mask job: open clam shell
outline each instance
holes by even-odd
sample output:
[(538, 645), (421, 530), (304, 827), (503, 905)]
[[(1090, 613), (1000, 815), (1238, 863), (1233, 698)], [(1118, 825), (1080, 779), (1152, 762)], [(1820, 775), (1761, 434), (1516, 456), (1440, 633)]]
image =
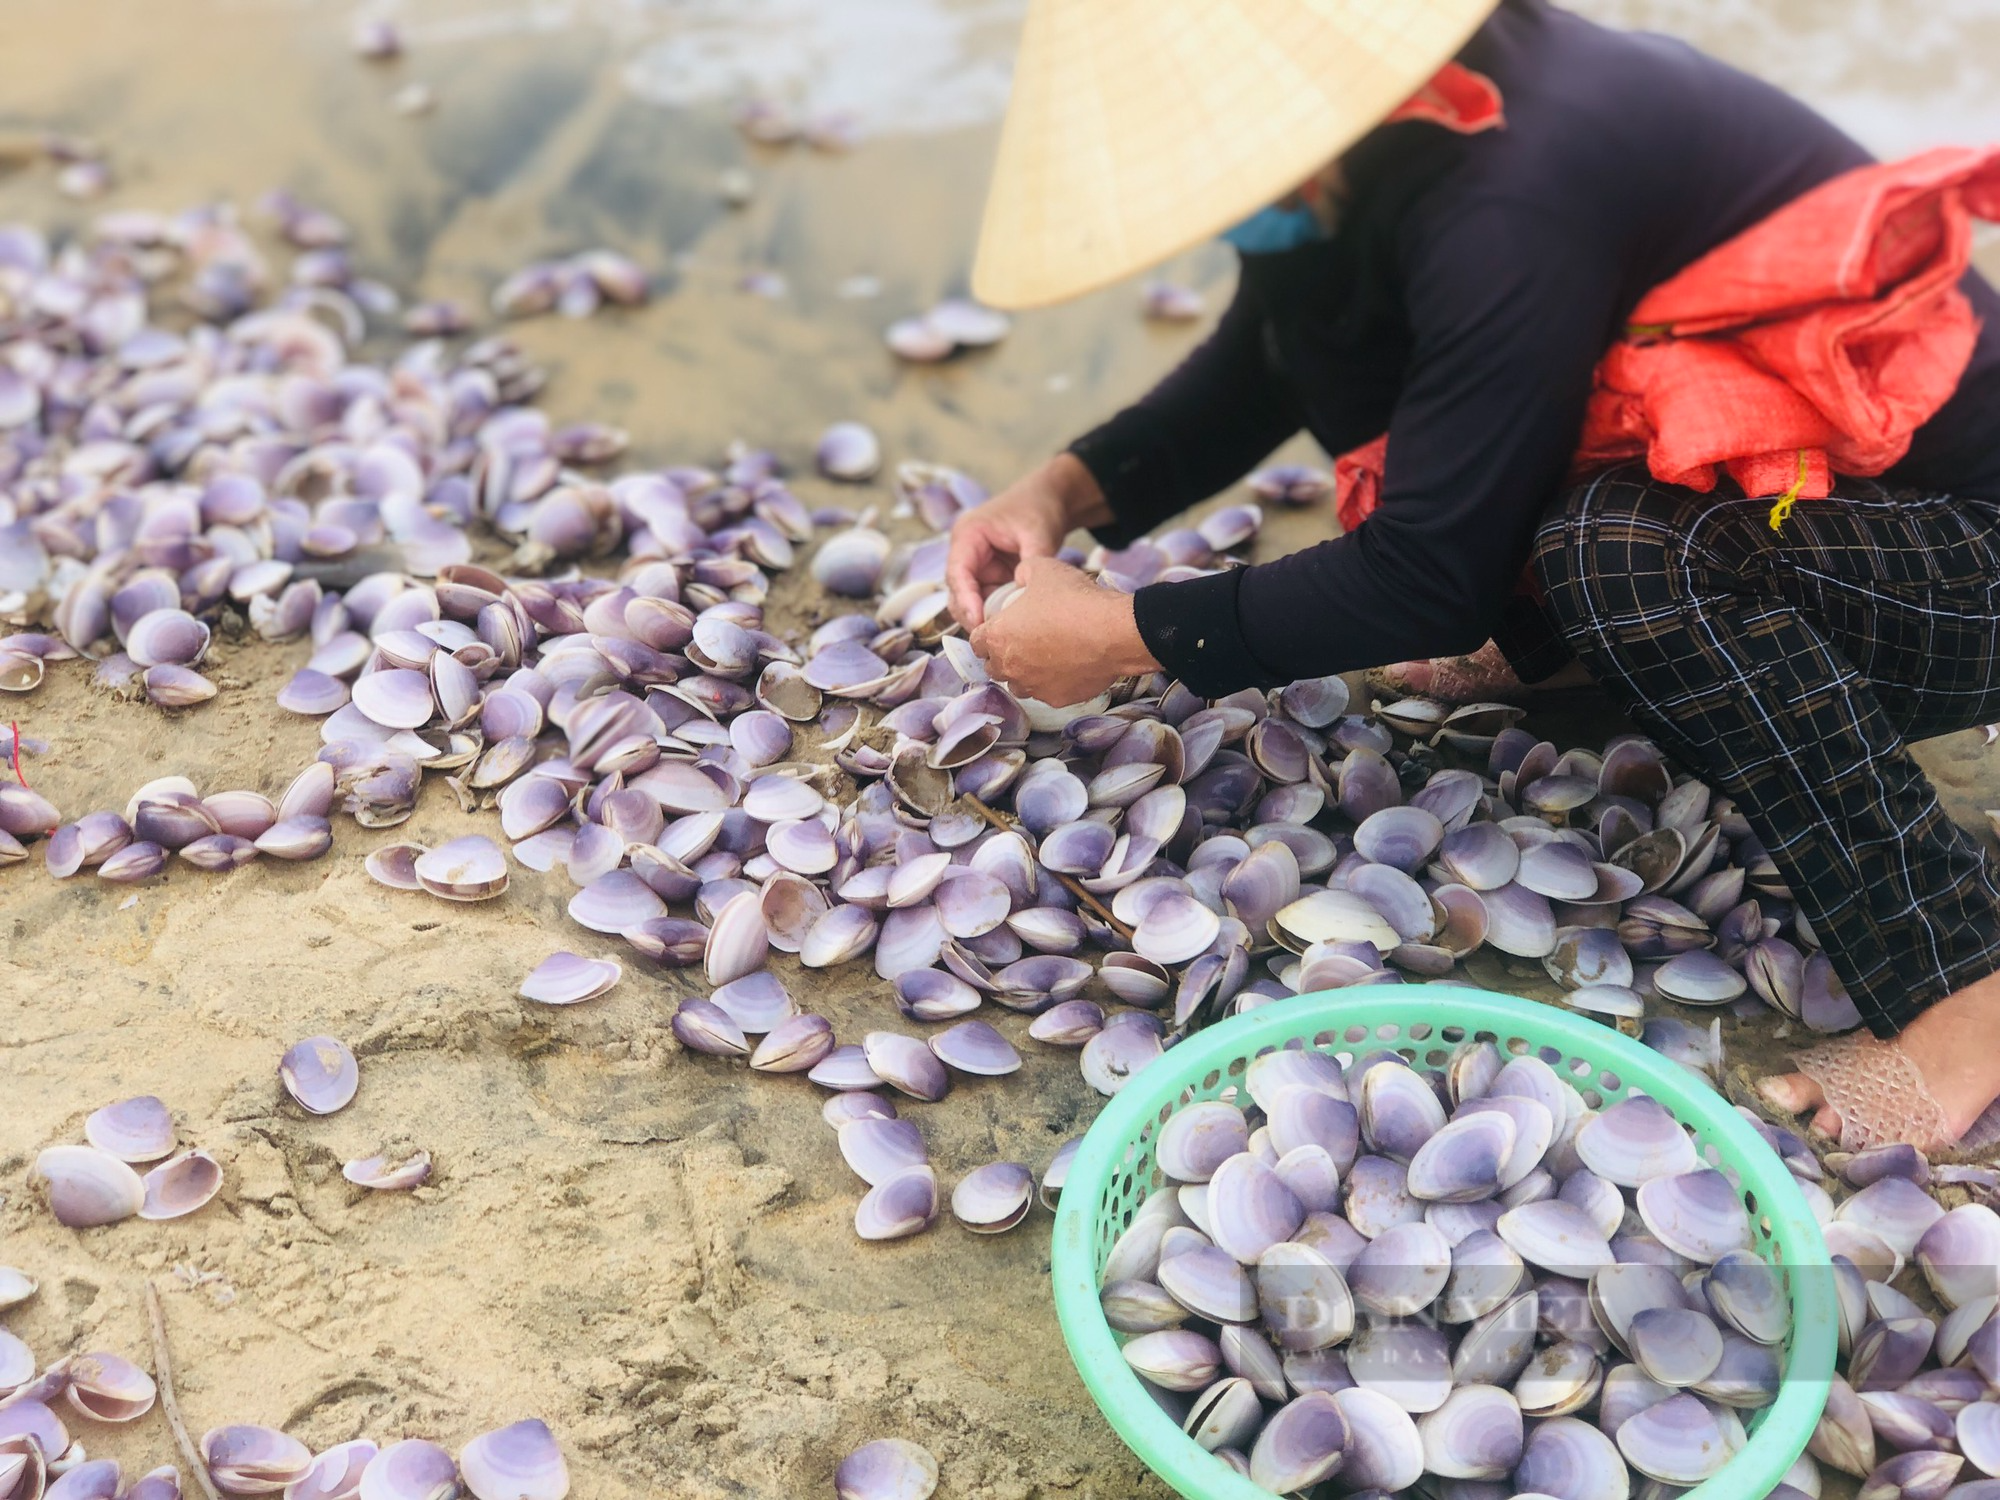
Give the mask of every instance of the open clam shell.
[(142, 1180), (143, 1198), (138, 1217), (151, 1220), (175, 1219), (195, 1212), (213, 1200), (223, 1185), (222, 1165), (205, 1151), (196, 1149), (181, 1153), (146, 1173)]
[(432, 1164), (429, 1152), (424, 1149), (405, 1155), (380, 1154), (348, 1161), (343, 1165), (342, 1174), (349, 1182), (376, 1191), (405, 1191), (417, 1188), (429, 1179)]
[(34, 1379), (37, 1368), (37, 1361), (32, 1349), (21, 1338), (0, 1329), (0, 1391), (10, 1395)]
[(156, 1386), (151, 1376), (122, 1356), (104, 1352), (93, 1352), (74, 1357), (68, 1364), (65, 1398), (77, 1411), (94, 1420), (115, 1424), (136, 1420), (151, 1411), (156, 1397)]

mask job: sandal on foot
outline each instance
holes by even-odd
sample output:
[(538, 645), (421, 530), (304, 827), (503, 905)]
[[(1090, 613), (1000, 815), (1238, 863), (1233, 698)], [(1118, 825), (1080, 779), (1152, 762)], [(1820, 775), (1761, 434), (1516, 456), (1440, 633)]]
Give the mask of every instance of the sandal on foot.
[(1948, 1149), (1958, 1144), (1949, 1131), (1945, 1111), (1929, 1090), (1920, 1071), (1898, 1045), (1863, 1033), (1850, 1033), (1815, 1046), (1793, 1057), (1795, 1068), (1820, 1088), (1825, 1106), (1837, 1112), (1841, 1122), (1839, 1144), (1843, 1150), (1856, 1151), (1891, 1143), (1910, 1143), (1925, 1151)]

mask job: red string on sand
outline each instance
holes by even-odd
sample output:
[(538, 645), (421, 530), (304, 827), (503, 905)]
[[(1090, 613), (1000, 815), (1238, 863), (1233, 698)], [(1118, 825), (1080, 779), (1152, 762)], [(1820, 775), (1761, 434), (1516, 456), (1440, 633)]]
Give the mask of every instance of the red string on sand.
[(20, 735), (17, 722), (10, 721), (10, 731), (12, 736), (10, 746), (12, 771), (15, 778), (23, 788), (28, 788), (21, 770), (20, 759)]

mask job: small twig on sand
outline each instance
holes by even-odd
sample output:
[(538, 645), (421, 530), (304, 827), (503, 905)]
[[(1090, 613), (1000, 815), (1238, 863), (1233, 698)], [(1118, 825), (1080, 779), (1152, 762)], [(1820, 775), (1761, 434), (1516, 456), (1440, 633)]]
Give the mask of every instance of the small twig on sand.
[(222, 1500), (180, 1414), (173, 1384), (171, 1355), (160, 1298), (153, 1281), (145, 1282), (145, 1294), (151, 1329), (154, 1357), (154, 1374), (161, 1406), (179, 1449), (208, 1500)]
[[(1065, 874), (1051, 871), (1052, 875), (1116, 932), (1129, 941), (1133, 935), (1132, 929), (1116, 918), (1107, 907), (1077, 881)], [(1010, 818), (992, 809), (976, 797), (966, 794), (963, 798), (990, 824), (1005, 831), (1020, 832), (1019, 826)]]

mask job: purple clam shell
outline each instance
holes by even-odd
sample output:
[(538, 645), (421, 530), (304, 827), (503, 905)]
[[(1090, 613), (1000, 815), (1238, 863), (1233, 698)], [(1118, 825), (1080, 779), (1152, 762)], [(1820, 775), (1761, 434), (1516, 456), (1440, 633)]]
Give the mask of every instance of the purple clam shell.
[(1249, 1456), (1250, 1481), (1277, 1495), (1309, 1489), (1339, 1469), (1348, 1439), (1347, 1423), (1333, 1394), (1316, 1391), (1299, 1396), (1278, 1410), (1263, 1426)]
[(752, 1049), (743, 1031), (723, 1008), (710, 1001), (690, 997), (681, 1002), (671, 1021), (672, 1035), (689, 1050), (717, 1056), (747, 1056)]
[(938, 1465), (928, 1452), (916, 1444), (903, 1439), (887, 1438), (870, 1441), (846, 1456), (836, 1468), (834, 1480), (837, 1500), (929, 1500), (938, 1481)]
[(334, 677), (309, 667), (300, 669), (278, 693), (276, 699), (278, 706), (290, 712), (306, 716), (320, 717), (331, 713), (350, 702), (350, 692), (346, 684)]
[(178, 851), (179, 857), (197, 868), (211, 872), (223, 872), (240, 868), (254, 861), (261, 852), (252, 839), (226, 833), (217, 833), (193, 840)]
[(44, 855), (49, 873), (56, 878), (65, 878), (83, 869), (101, 866), (106, 859), (133, 841), (134, 833), (125, 820), (116, 813), (101, 811), (88, 814), (75, 822), (56, 829), (48, 839)]
[(306, 1111), (320, 1115), (335, 1113), (352, 1100), (359, 1087), (358, 1065), (351, 1051), (335, 1037), (322, 1035), (306, 1038), (287, 1049), (279, 1063), (279, 1075), (288, 1094)]
[(163, 608), (150, 611), (135, 621), (126, 634), (126, 654), (140, 667), (174, 666), (191, 668), (206, 654), (210, 639), (209, 627), (179, 608)]
[(869, 1186), (877, 1186), (900, 1172), (928, 1162), (928, 1150), (914, 1123), (891, 1116), (867, 1116), (841, 1125), (838, 1132), (840, 1152), (850, 1168)]
[(572, 897), (567, 908), (570, 919), (593, 931), (610, 934), (621, 934), (667, 915), (666, 903), (631, 870), (613, 870), (599, 876)]
[(364, 1467), (358, 1490), (359, 1500), (438, 1500), (457, 1491), (458, 1467), (448, 1452), (437, 1444), (421, 1439), (405, 1439), (382, 1448)]
[(563, 1500), (569, 1489), (570, 1479), (562, 1452), (547, 1424), (538, 1419), (526, 1419), (474, 1438), (461, 1450), (458, 1466), (467, 1487), (478, 1500)]
[(834, 1048), (834, 1036), (831, 1024), (823, 1017), (814, 1014), (791, 1015), (777, 1022), (761, 1040), (750, 1056), (749, 1063), (753, 1069), (770, 1072), (805, 1072), (818, 1065)]
[(1715, 1418), (1697, 1397), (1681, 1393), (1627, 1418), (1616, 1430), (1615, 1442), (1626, 1459), (1638, 1472), (1664, 1483), (1685, 1486), (1697, 1485), (1721, 1470), (1731, 1456)]
[(288, 1500), (352, 1500), (357, 1493), (362, 1473), (379, 1450), (378, 1445), (369, 1439), (357, 1439), (334, 1445), (316, 1455), (306, 1476), (288, 1489)]
[(171, 1114), (164, 1102), (154, 1096), (146, 1095), (131, 1098), (101, 1107), (86, 1118), (83, 1132), (91, 1145), (127, 1163), (144, 1163), (162, 1159), (173, 1150), (176, 1134)]
[(420, 1186), (429, 1178), (432, 1163), (429, 1151), (419, 1150), (407, 1156), (395, 1157), (380, 1155), (347, 1161), (343, 1166), (342, 1175), (353, 1184), (377, 1191), (397, 1191), (410, 1190)]
[(1001, 1033), (984, 1020), (966, 1020), (930, 1037), (927, 1042), (933, 1053), (952, 1069), (974, 1076), (1002, 1076), (1019, 1070), (1022, 1064), (1020, 1055)]
[(1025, 1219), (1034, 1201), (1035, 1186), (1032, 1174), (1023, 1163), (995, 1162), (978, 1167), (961, 1179), (952, 1192), (951, 1205), (955, 1217), (975, 1233), (998, 1233), (1013, 1228)]
[(426, 673), (406, 668), (389, 668), (357, 679), (350, 690), (353, 706), (374, 723), (392, 729), (416, 729), (428, 724), (436, 708), (431, 682)]
[(872, 1090), (883, 1086), (884, 1081), (870, 1066), (862, 1048), (857, 1044), (844, 1044), (835, 1047), (807, 1072), (808, 1079), (816, 1084), (845, 1093)]
[(1290, 1238), (1304, 1220), (1305, 1208), (1273, 1170), (1256, 1157), (1247, 1153), (1224, 1160), (1207, 1185), (1209, 1210), (1215, 1243), (1242, 1262), (1253, 1265), (1269, 1246)]
[(208, 1430), (200, 1441), (201, 1455), (218, 1489), (233, 1495), (273, 1493), (301, 1479), (312, 1469), (312, 1455), (305, 1445), (276, 1429), (252, 1425), (231, 1425)]
[(417, 858), (412, 870), (420, 884), (430, 894), (456, 901), (483, 901), (504, 893), (510, 880), (505, 857), (497, 845), (482, 835), (469, 835), (449, 841)]
[(1702, 1264), (1712, 1263), (1727, 1251), (1751, 1248), (1752, 1236), (1747, 1210), (1726, 1177), (1713, 1169), (1701, 1168), (1684, 1173), (1651, 1178), (1638, 1188), (1636, 1203), (1639, 1214), (1652, 1234), (1671, 1249)]
[(113, 1223), (138, 1213), (145, 1200), (145, 1188), (137, 1173), (128, 1165), (105, 1152), (89, 1146), (51, 1146), (36, 1157), (33, 1174), (44, 1181), (51, 1211), (58, 1222), (69, 1228), (84, 1228)]
[(596, 998), (608, 992), (622, 977), (622, 968), (614, 961), (588, 958), (564, 951), (556, 953), (535, 968), (523, 981), (519, 993), (525, 998), (550, 1005), (569, 1005)]
[(943, 1098), (951, 1086), (949, 1071), (926, 1044), (916, 1038), (889, 1031), (874, 1031), (866, 1034), (862, 1043), (862, 1051), (870, 1070), (882, 1080), (911, 1097), (930, 1102)]
[(855, 1222), (857, 1235), (864, 1240), (880, 1240), (906, 1237), (927, 1230), (935, 1221), (939, 1212), (939, 1196), (935, 1173), (927, 1164), (904, 1169), (870, 1189), (857, 1206)]
[(940, 968), (911, 968), (899, 974), (894, 982), (899, 1008), (912, 1019), (926, 1021), (945, 1020), (968, 1014), (980, 1006), (983, 998), (976, 989), (957, 976)]
[(198, 1149), (184, 1152), (146, 1173), (142, 1180), (144, 1195), (138, 1217), (150, 1220), (174, 1219), (193, 1213), (212, 1201), (222, 1186), (223, 1172), (219, 1163), (206, 1152)]

